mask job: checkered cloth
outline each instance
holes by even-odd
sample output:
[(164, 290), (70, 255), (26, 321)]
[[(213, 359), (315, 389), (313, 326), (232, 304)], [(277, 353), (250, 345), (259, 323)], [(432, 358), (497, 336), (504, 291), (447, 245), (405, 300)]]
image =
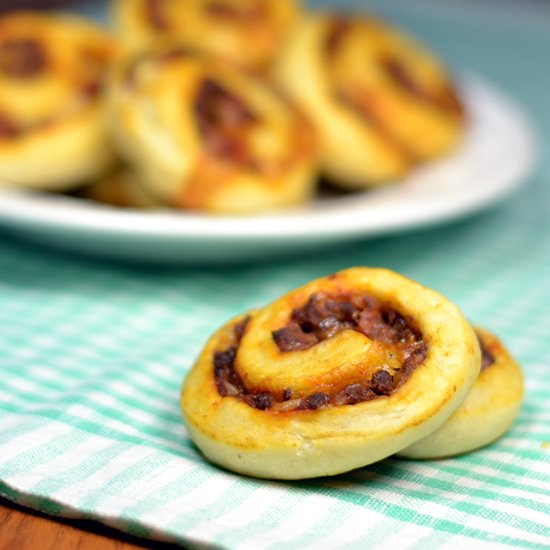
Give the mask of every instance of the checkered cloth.
[[(476, 217), (438, 229), (346, 246), (316, 255), (258, 265), (205, 268), (162, 268), (115, 265), (77, 258), (1, 237), (0, 249), (0, 495), (51, 514), (94, 519), (140, 536), (181, 542), (189, 547), (249, 549), (363, 548), (501, 548), (505, 546), (546, 549), (550, 547), (550, 167), (550, 66), (550, 33), (543, 19), (521, 12), (511, 17), (500, 11), (491, 19), (482, 8), (470, 13), (458, 5), (415, 11), (402, 4), (389, 10), (393, 18), (412, 27), (456, 63), (478, 70), (522, 100), (540, 126), (542, 161), (529, 186), (512, 199)], [(308, 280), (353, 265), (388, 266), (441, 292), (459, 305), (471, 320), (496, 332), (524, 367), (528, 387), (521, 413), (510, 432), (498, 442), (477, 452), (451, 459), (423, 462), (390, 459), (339, 477), (288, 483), (254, 480), (224, 472), (204, 461), (187, 437), (178, 404), (181, 381), (208, 336), (227, 319), (244, 310), (261, 305)]]

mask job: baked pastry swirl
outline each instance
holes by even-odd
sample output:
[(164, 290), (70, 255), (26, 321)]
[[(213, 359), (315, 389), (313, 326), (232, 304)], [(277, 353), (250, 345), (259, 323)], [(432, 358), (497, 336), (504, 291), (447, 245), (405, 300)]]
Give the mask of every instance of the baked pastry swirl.
[(305, 118), (263, 81), (183, 49), (158, 51), (136, 57), (119, 67), (110, 86), (109, 101), (113, 133), (121, 153), (138, 173), (150, 193), (169, 206), (222, 213), (245, 213), (301, 203), (309, 199), (314, 189), (317, 154), (315, 137)]
[(522, 372), (520, 367), (496, 336), (485, 329), (476, 326), (475, 330), (479, 340), (482, 353), (481, 371), (478, 378), (466, 399), (445, 424), (427, 437), (416, 442), (411, 446), (401, 451), (400, 456), (420, 459), (446, 457), (467, 452), (484, 446), (496, 440), (507, 431), (518, 414), (523, 397), (524, 385)]
[(230, 321), (213, 335), (185, 380), (182, 392), (182, 409), (191, 438), (211, 461), (237, 472), (259, 477), (293, 479), (337, 474), (377, 461), (398, 451), (430, 433), (445, 422), (466, 396), (479, 371), (480, 353), (475, 334), (458, 309), (439, 294), (392, 272), (382, 269), (352, 268), (312, 282), (284, 296), (268, 306)]
[(103, 74), (114, 53), (115, 45), (110, 37), (90, 24), (75, 17), (63, 15), (47, 15), (31, 12), (13, 12), (0, 16), (0, 184), (52, 190), (65, 190), (87, 179), (98, 176), (112, 163), (114, 156), (107, 137), (100, 96)]
[(322, 140), (322, 163), (327, 174), (338, 186), (354, 189), (368, 186), (401, 177), (415, 163), (440, 156), (456, 147), (463, 131), (464, 121), (463, 109), (445, 69), (431, 54), (412, 38), (371, 17), (321, 14), (304, 18), (290, 36), (275, 67), (275, 78), (308, 114), (314, 122)]
[(299, 10), (294, 0), (131, 0), (116, 0), (115, 5), (115, 18), (129, 49), (135, 51), (169, 45), (185, 45), (234, 64), (244, 69), (264, 71), (274, 57), (282, 40), (298, 17)]

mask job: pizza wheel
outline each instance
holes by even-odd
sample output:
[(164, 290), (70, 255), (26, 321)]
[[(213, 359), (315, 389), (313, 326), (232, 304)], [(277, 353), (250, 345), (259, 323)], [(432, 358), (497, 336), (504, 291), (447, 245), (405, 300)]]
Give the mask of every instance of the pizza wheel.
[(126, 0), (117, 0), (114, 5), (115, 17), (128, 48), (132, 51), (139, 51), (153, 47), (171, 45), (184, 45), (229, 62), (247, 70), (262, 71), (270, 64), (289, 29), (296, 21), (300, 11), (294, 0), (134, 0), (130, 2)]
[(73, 16), (47, 15), (31, 12), (12, 12), (0, 17), (0, 180), (2, 184), (48, 190), (66, 190), (105, 171), (113, 163), (114, 155), (108, 140), (100, 97), (104, 72), (115, 52), (115, 45), (111, 38), (90, 24)]
[(496, 440), (507, 431), (518, 414), (523, 397), (524, 385), (521, 368), (497, 338), (487, 330), (476, 326), (475, 330), (479, 340), (482, 353), (481, 371), (478, 378), (466, 399), (445, 424), (431, 434), (398, 453), (401, 457), (420, 459), (447, 457), (467, 452), (484, 446)]
[(465, 126), (463, 109), (445, 69), (432, 55), (413, 39), (373, 18), (357, 16), (347, 18), (339, 15), (321, 14), (304, 18), (291, 34), (275, 67), (275, 78), (282, 87), (311, 117), (321, 137), (323, 167), (336, 186), (353, 189), (367, 187), (403, 176), (416, 163), (437, 157), (451, 150), (457, 145)]
[(121, 153), (139, 174), (151, 195), (169, 206), (219, 213), (245, 213), (304, 202), (311, 197), (315, 185), (317, 150), (313, 132), (304, 117), (262, 80), (183, 50), (163, 50), (139, 56), (119, 66), (110, 88), (109, 101), (113, 133)]
[(437, 429), (463, 401), (480, 371), (480, 353), (475, 334), (456, 306), (435, 292), (386, 269), (352, 268), (312, 282), (291, 292), (264, 308), (244, 315), (226, 324), (212, 336), (185, 380), (182, 391), (182, 409), (191, 438), (209, 460), (231, 470), (252, 476), (283, 479), (295, 479), (339, 474), (387, 457)]

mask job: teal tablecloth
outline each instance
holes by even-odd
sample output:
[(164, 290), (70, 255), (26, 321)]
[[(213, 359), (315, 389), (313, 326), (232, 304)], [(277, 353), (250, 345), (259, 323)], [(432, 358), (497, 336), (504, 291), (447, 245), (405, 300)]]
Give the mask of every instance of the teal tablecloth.
[[(528, 186), (511, 199), (469, 220), (411, 235), (362, 242), (311, 256), (255, 265), (212, 267), (140, 267), (94, 262), (0, 236), (0, 495), (53, 514), (92, 518), (136, 534), (213, 547), (252, 549), (284, 546), (288, 549), (317, 548), (455, 548), (550, 547), (550, 6), (542, 4), (497, 2), (486, 4), (423, 3), (416, 9), (404, 3), (384, 4), (384, 11), (419, 32), (453, 63), (480, 72), (521, 101), (539, 127), (541, 161)], [(309, 279), (352, 265), (387, 266), (436, 289), (458, 303), (469, 318), (499, 334), (523, 366), (527, 380), (526, 401), (512, 430), (497, 443), (475, 453), (448, 460), (419, 462), (391, 459), (340, 477), (288, 484), (253, 480), (226, 473), (206, 464), (189, 441), (180, 417), (178, 397), (181, 380), (209, 333), (234, 314), (266, 302)]]

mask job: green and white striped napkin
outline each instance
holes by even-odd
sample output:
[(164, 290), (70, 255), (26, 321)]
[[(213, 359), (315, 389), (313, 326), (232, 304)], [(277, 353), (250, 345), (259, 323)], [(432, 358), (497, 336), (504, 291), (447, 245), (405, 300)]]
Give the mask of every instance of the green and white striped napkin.
[[(416, 11), (396, 3), (384, 7), (395, 19), (415, 29), (454, 62), (479, 71), (521, 100), (539, 125), (542, 161), (529, 186), (514, 198), (473, 218), (438, 229), (346, 246), (318, 255), (263, 264), (212, 268), (163, 268), (116, 265), (81, 259), (0, 236), (0, 495), (51, 514), (91, 518), (137, 535), (180, 542), (188, 547), (248, 549), (366, 548), (522, 548), (545, 549), (550, 547), (550, 154), (550, 33), (548, 8), (540, 7), (541, 16), (498, 13), (493, 20), (485, 7), (473, 15), (463, 7), (438, 5)], [(469, 318), (497, 333), (523, 365), (527, 381), (526, 401), (512, 430), (497, 443), (479, 451), (453, 459), (423, 462), (390, 459), (340, 477), (291, 483), (269, 482), (240, 477), (208, 465), (189, 441), (179, 412), (179, 389), (185, 373), (209, 334), (234, 314), (265, 303), (307, 280), (353, 265), (387, 266), (434, 288), (458, 303)]]

